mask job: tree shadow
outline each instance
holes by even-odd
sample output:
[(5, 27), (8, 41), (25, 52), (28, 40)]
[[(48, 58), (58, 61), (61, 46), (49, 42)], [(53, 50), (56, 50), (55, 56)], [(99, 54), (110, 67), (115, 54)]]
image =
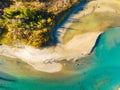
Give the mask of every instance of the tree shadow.
[(7, 7), (11, 6), (9, 5), (12, 4), (12, 1), (8, 0), (0, 0), (0, 11), (6, 7)]
[(37, 0), (40, 2), (51, 2), (53, 0)]
[(18, 1), (25, 2), (36, 2), (34, 1), (39, 2), (49, 2), (53, 0), (20, 0)]
[(66, 30), (78, 30), (76, 29), (69, 27), (68, 28), (63, 26), (64, 27), (60, 27), (61, 29)]
[(74, 23), (80, 22), (80, 19), (79, 19), (72, 18), (68, 20), (68, 22), (73, 23)]
[[(74, 22), (79, 22), (79, 20), (75, 19), (73, 19), (69, 21), (69, 19), (72, 13), (73, 14), (77, 14), (78, 12), (83, 10), (85, 5), (88, 3), (88, 0), (82, 0), (81, 2), (74, 6), (70, 9), (62, 12), (58, 14), (58, 18), (56, 20), (56, 24), (54, 28), (54, 36), (55, 40), (54, 38), (54, 44), (60, 43), (59, 42), (58, 38), (59, 36), (58, 31), (56, 31), (60, 28), (68, 21), (73, 23)], [(58, 23), (58, 21), (62, 19), (64, 14), (65, 18), (61, 21), (63, 22)], [(67, 14), (66, 15), (66, 13), (67, 13)]]

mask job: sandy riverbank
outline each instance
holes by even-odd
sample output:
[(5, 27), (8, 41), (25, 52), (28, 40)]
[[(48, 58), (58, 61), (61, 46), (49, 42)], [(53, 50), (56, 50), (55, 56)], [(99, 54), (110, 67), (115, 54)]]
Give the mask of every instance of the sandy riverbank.
[[(65, 43), (75, 36), (75, 35), (89, 32), (93, 32), (100, 31), (102, 32), (111, 27), (119, 27), (120, 25), (119, 21), (120, 17), (120, 1), (115, 0), (111, 0), (109, 3), (108, 0), (96, 0), (89, 2), (84, 8), (84, 10), (79, 12), (76, 14), (72, 16), (71, 20), (74, 21), (70, 26), (70, 22), (69, 21), (63, 26), (67, 28), (69, 25), (69, 29), (67, 29), (65, 33), (61, 36), (63, 37), (61, 41), (64, 43)], [(76, 20), (78, 21), (75, 21)]]
[(91, 50), (94, 45), (96, 40), (98, 36), (101, 32), (90, 32), (92, 33), (81, 34), (83, 35), (78, 35), (76, 36), (72, 39), (66, 44), (64, 45), (60, 44), (55, 47), (51, 47), (43, 49), (38, 49), (28, 46), (24, 46), (24, 48), (20, 48), (7, 46), (4, 45), (0, 46), (0, 55), (2, 55), (11, 57), (18, 58), (22, 60), (32, 66), (37, 70), (51, 73), (60, 71), (61, 69), (62, 71), (62, 64), (58, 63), (59, 61), (64, 60), (75, 60), (75, 59), (83, 57), (87, 55)]
[[(25, 46), (25, 44), (22, 48), (6, 46), (4, 45), (0, 46), (0, 55), (8, 56), (11, 57), (18, 58), (22, 60), (30, 65), (37, 70), (45, 72), (53, 73), (56, 72), (60, 72), (58, 71), (62, 70), (62, 64), (59, 63), (59, 61), (64, 60), (75, 60), (78, 58), (84, 57), (89, 54), (89, 53), (93, 47), (95, 43), (97, 38), (101, 33), (102, 31), (92, 31), (83, 33), (79, 33), (79, 29), (78, 32), (76, 29), (76, 33), (78, 34), (74, 34), (71, 39), (67, 40), (67, 42), (66, 43), (62, 43), (64, 35), (67, 36), (66, 33), (65, 35), (66, 31), (62, 28), (61, 28), (57, 31), (61, 32), (60, 35), (59, 39), (61, 42), (56, 46), (45, 48), (37, 49), (29, 46)], [(106, 10), (107, 10), (113, 13), (113, 9), (110, 9), (111, 7), (108, 9), (108, 6), (109, 4), (106, 2), (108, 0), (98, 0), (96, 1), (92, 1), (89, 3), (87, 5), (84, 10), (79, 12), (76, 14), (71, 16), (70, 19), (74, 20), (71, 22), (70, 23), (68, 18), (68, 22), (63, 25), (63, 27), (68, 28), (73, 24), (75, 19), (79, 19), (94, 12), (94, 11), (104, 13), (100, 11), (102, 10), (102, 11), (106, 12)], [(92, 29), (88, 27), (87, 24), (83, 23), (87, 28)], [(109, 2), (111, 6), (111, 2), (117, 1), (113, 0)], [(72, 34), (69, 34), (67, 31), (67, 35), (68, 34), (70, 35)], [(106, 5), (105, 5), (106, 3), (108, 4)], [(101, 7), (99, 5), (100, 3)], [(98, 26), (101, 27), (101, 25)], [(96, 30), (98, 28), (94, 29)], [(99, 4), (98, 2), (99, 1)], [(82, 29), (82, 26), (81, 27)]]

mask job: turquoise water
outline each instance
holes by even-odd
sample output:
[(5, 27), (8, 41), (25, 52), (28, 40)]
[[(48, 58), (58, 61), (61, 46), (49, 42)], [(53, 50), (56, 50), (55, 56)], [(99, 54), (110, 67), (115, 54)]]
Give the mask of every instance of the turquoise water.
[[(29, 77), (29, 74), (27, 78), (19, 77), (17, 77), (13, 75), (12, 76), (6, 73), (2, 72), (0, 74), (0, 90), (117, 90), (118, 87), (120, 87), (120, 28), (112, 28), (101, 35), (98, 40), (94, 49), (93, 53), (89, 56), (83, 59), (81, 59), (78, 61), (79, 63), (84, 62), (84, 64), (78, 66), (74, 65), (74, 72), (77, 72), (71, 76), (66, 77), (62, 78), (59, 79), (54, 76), (50, 79), (46, 79), (41, 76), (37, 77)], [(1, 63), (0, 66), (1, 68)]]

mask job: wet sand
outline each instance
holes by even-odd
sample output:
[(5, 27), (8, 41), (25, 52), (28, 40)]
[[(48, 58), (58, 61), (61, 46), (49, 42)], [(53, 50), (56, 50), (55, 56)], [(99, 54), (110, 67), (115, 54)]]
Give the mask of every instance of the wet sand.
[[(66, 60), (76, 60), (76, 59), (84, 57), (88, 55), (92, 49), (96, 41), (98, 36), (107, 28), (108, 28), (109, 24), (112, 25), (110, 24), (114, 22), (111, 22), (107, 24), (105, 23), (106, 26), (102, 27), (105, 24), (101, 25), (98, 22), (99, 27), (94, 27), (92, 26), (92, 29), (94, 29), (97, 31), (91, 31), (90, 32), (86, 30), (84, 33), (79, 32), (79, 31), (75, 30), (76, 33), (74, 34), (73, 35), (68, 32), (72, 32), (68, 30), (62, 30), (64, 29), (57, 30), (62, 33), (61, 34), (59, 38), (60, 41), (62, 42), (58, 44), (58, 45), (54, 47), (50, 47), (42, 49), (37, 49), (32, 47), (26, 46), (23, 47), (25, 48), (21, 48), (6, 46), (4, 45), (0, 46), (0, 55), (1, 55), (18, 58), (30, 65), (35, 69), (39, 71), (45, 71), (43, 72), (53, 73), (61, 71), (63, 67), (63, 65), (57, 61)], [(115, 13), (115, 15), (119, 15), (119, 11), (117, 11), (119, 8), (116, 9), (117, 6), (118, 8), (120, 3), (115, 3), (118, 1), (112, 0), (108, 3), (107, 0), (95, 0), (97, 1), (92, 1), (86, 5), (85, 9), (76, 14), (72, 16), (71, 15), (72, 21), (73, 22), (66, 22), (64, 26), (65, 28), (69, 28), (74, 22), (75, 19), (81, 19), (88, 16), (92, 14), (94, 14), (94, 12), (99, 13), (109, 12), (109, 14), (111, 13)], [(67, 35), (71, 35), (73, 36), (71, 37), (73, 38), (69, 37), (71, 38), (65, 42), (67, 43), (63, 43), (63, 41)], [(91, 30), (87, 24), (83, 23), (89, 30)], [(83, 26), (81, 26), (79, 27), (84, 29)], [(80, 24), (77, 24), (78, 27)], [(100, 26), (103, 29), (101, 30)], [(100, 28), (99, 30), (96, 29)], [(97, 23), (97, 21), (94, 22)], [(90, 18), (92, 17), (87, 17)], [(87, 20), (86, 22), (88, 22)], [(89, 23), (91, 23), (90, 21)], [(93, 25), (95, 24), (91, 24)]]

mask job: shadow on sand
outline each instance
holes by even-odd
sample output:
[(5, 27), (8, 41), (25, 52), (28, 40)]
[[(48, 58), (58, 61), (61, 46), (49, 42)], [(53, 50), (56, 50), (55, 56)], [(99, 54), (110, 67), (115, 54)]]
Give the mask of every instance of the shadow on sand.
[[(89, 2), (86, 0), (82, 0), (82, 1), (72, 8), (71, 9), (69, 12), (67, 11), (64, 12), (68, 12), (66, 16), (63, 21), (55, 26), (53, 34), (54, 36), (54, 41), (53, 42), (55, 46), (58, 42), (59, 44), (58, 37), (59, 37), (58, 30), (60, 28), (64, 28), (63, 31), (64, 29), (65, 31), (65, 27), (63, 27), (64, 24), (69, 20), (69, 21), (70, 22), (74, 23), (75, 22), (79, 22), (79, 20), (77, 19), (70, 19), (70, 21), (69, 18), (70, 18), (71, 15), (76, 14), (80, 11), (81, 11), (85, 8), (83, 7)], [(60, 16), (62, 17), (63, 15), (63, 11)], [(66, 31), (67, 30), (72, 28), (66, 28)]]

